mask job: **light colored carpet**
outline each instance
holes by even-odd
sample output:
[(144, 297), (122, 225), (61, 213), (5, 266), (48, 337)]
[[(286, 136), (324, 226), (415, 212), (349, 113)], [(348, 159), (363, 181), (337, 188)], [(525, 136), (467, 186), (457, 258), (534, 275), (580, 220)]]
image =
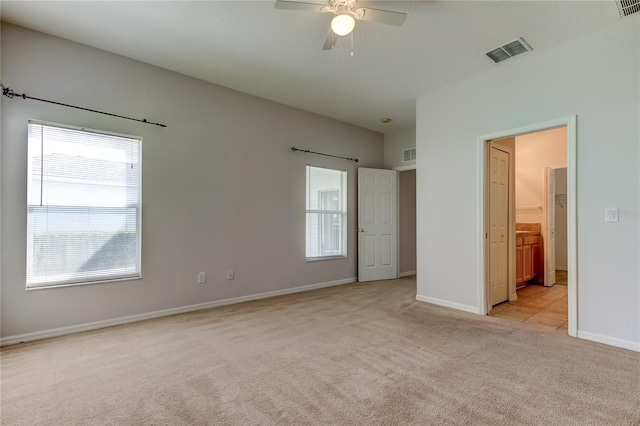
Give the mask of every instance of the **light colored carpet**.
[(6, 425), (39, 424), (72, 425), (205, 425), (309, 424), (388, 425), (423, 424), (477, 425), (482, 424), (526, 425), (640, 425), (640, 354), (569, 337), (558, 331), (548, 332), (531, 325), (517, 324), (496, 318), (476, 316), (415, 301), (415, 279), (402, 279), (364, 284), (354, 284), (208, 310), (3, 348), (1, 354), (1, 420)]

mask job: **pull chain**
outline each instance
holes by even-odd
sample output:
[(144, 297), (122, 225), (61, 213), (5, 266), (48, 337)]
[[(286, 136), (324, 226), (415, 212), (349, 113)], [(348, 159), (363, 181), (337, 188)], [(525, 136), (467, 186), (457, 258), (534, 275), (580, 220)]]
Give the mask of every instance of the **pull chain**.
[(351, 35), (351, 50), (350, 55), (351, 57), (355, 56), (355, 52), (354, 54), (353, 47), (354, 33), (352, 30)]

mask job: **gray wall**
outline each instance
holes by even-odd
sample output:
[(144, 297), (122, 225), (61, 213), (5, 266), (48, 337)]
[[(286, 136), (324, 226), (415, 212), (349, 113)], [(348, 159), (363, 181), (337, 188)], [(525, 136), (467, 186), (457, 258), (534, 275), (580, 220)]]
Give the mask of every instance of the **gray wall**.
[(408, 275), (416, 272), (416, 170), (403, 171), (399, 173), (399, 271), (400, 275)]
[(482, 282), (480, 255), (482, 225), (479, 221), (479, 195), (483, 185), (477, 174), (482, 160), (479, 138), (486, 135), (577, 115), (577, 288), (578, 336), (640, 351), (640, 237), (639, 217), (624, 216), (618, 223), (604, 223), (604, 208), (638, 209), (640, 202), (640, 79), (640, 14), (622, 20), (606, 30), (548, 50), (534, 51), (498, 65), (491, 71), (419, 97), (417, 101), (417, 147), (418, 151), (417, 244), (420, 271), (417, 282), (418, 299), (479, 313)]
[[(384, 136), (384, 161), (385, 167), (390, 169), (398, 167), (415, 166), (416, 162), (415, 160), (405, 162), (403, 156), (403, 150), (416, 147), (416, 130), (415, 126), (411, 126), (386, 132)], [(416, 157), (420, 154), (416, 153)]]
[[(356, 277), (356, 165), (351, 162), (290, 152), (292, 146), (361, 159), (357, 166), (382, 168), (384, 155), (382, 134), (277, 104), (89, 47), (9, 25), (2, 24), (2, 81), (14, 90), (58, 101), (161, 122), (169, 127), (161, 128), (33, 101), (2, 98), (2, 257), (1, 261), (2, 323), (1, 335), (5, 337), (301, 286)], [(26, 123), (29, 118), (143, 136), (142, 280), (25, 292), (26, 236)], [(348, 255), (346, 259), (306, 263), (305, 258), (305, 164), (348, 170)], [(208, 272), (206, 285), (195, 284), (198, 271)], [(236, 270), (236, 280), (226, 281), (226, 269)]]

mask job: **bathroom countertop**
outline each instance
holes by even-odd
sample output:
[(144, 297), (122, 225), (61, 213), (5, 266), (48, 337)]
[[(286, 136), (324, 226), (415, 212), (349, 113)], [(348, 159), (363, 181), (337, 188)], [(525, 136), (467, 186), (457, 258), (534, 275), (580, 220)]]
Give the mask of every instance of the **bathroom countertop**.
[(516, 236), (522, 236), (533, 235), (537, 235), (541, 233), (538, 231), (530, 231), (520, 230), (516, 230)]
[(540, 223), (526, 223), (516, 222), (516, 236), (536, 235), (541, 233), (542, 228)]

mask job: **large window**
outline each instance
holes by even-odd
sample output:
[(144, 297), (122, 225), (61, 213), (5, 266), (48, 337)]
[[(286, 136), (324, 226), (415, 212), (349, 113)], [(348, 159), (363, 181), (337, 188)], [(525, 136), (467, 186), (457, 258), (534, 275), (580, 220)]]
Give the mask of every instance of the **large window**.
[(28, 195), (27, 252), (27, 288), (39, 288), (62, 285), (81, 284), (120, 279), (140, 278), (141, 160), (141, 139), (34, 121), (28, 121)]
[(306, 175), (306, 258), (346, 257), (346, 172), (338, 170), (317, 167), (307, 166)]

